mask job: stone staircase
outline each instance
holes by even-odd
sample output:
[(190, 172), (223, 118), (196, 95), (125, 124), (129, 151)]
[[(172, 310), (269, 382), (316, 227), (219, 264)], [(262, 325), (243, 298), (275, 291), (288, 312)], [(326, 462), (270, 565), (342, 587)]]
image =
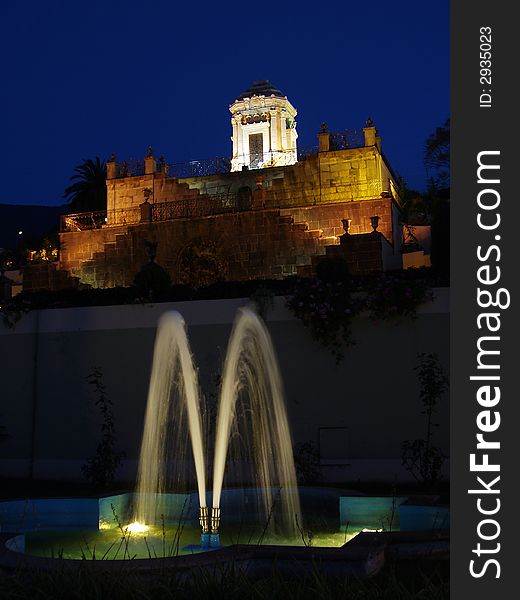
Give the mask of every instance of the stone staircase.
[[(210, 217), (211, 229), (219, 237), (215, 227), (229, 231), (240, 225), (241, 236), (226, 247), (225, 256), (229, 263), (231, 279), (280, 278), (291, 276), (311, 276), (315, 270), (316, 261), (327, 253), (327, 248), (338, 245), (339, 239), (335, 236), (323, 236), (323, 229), (310, 229), (308, 222), (295, 221), (294, 217), (277, 209), (265, 209), (258, 211), (248, 211)], [(92, 243), (88, 244), (82, 252), (75, 255), (74, 267), (69, 269), (72, 275), (79, 276), (82, 284), (95, 287), (131, 286), (136, 273), (147, 261), (144, 241), (158, 236), (160, 257), (159, 264), (168, 270), (175, 282), (178, 257), (178, 243), (170, 246), (169, 241), (177, 243), (180, 238), (185, 245), (200, 234), (199, 224), (204, 218), (194, 218), (192, 224), (187, 224), (186, 219), (156, 222), (149, 225), (144, 223), (103, 229), (92, 233)]]
[(43, 263), (30, 263), (23, 267), (23, 291), (34, 292), (44, 290), (49, 290), (80, 289), (87, 286), (83, 285), (79, 278), (73, 276), (66, 270), (60, 269), (58, 264), (54, 262), (47, 262)]
[[(103, 249), (92, 253), (91, 259), (84, 261), (82, 265), (82, 281), (87, 282), (94, 287), (104, 287), (127, 286), (132, 284), (128, 276), (128, 263), (132, 261), (134, 253), (132, 241), (128, 226), (124, 232), (114, 232), (113, 241), (104, 242)], [(100, 265), (106, 265), (106, 269), (100, 269)]]
[(278, 218), (278, 223), (283, 226), (288, 226), (295, 232), (299, 232), (302, 237), (304, 253), (297, 255), (295, 268), (291, 270), (290, 275), (309, 276), (313, 274), (315, 262), (317, 258), (326, 254), (327, 246), (336, 245), (339, 243), (337, 236), (323, 236), (323, 229), (310, 229), (308, 223), (303, 221), (295, 222), (294, 217), (287, 214), (281, 214)]

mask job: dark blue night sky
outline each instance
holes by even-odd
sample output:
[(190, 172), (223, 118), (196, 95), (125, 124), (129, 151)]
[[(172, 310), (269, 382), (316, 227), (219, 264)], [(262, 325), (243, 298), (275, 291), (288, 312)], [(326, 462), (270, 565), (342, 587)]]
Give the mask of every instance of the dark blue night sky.
[(404, 177), (409, 187), (423, 190), (426, 184), (422, 157), (425, 138), (449, 116), (449, 2), (388, 1), (263, 3), (178, 2), (174, 0), (120, 1), (35, 0), (0, 4), (0, 42), (2, 61), (0, 95), (2, 130), (0, 203), (60, 204), (74, 166), (97, 155), (105, 159), (114, 151), (119, 159), (143, 157), (149, 144), (171, 163), (231, 154), (229, 103), (256, 79), (268, 79), (286, 94), (298, 111), (299, 146), (316, 145), (316, 133), (323, 121), (334, 131), (362, 127), (368, 115), (373, 119), (383, 139), (383, 149), (395, 170)]

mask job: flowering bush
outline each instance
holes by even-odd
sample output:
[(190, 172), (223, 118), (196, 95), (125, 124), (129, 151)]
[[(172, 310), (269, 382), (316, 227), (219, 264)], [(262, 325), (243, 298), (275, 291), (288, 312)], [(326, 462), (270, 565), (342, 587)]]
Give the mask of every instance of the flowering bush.
[(353, 317), (360, 309), (359, 303), (351, 297), (350, 290), (348, 283), (343, 281), (324, 281), (320, 279), (300, 279), (296, 284), (294, 294), (288, 301), (288, 306), (302, 321), (305, 326), (310, 328), (313, 337), (322, 344), (330, 349), (338, 365), (343, 358), (343, 348), (353, 343), (351, 335), (351, 321)]
[(370, 313), (370, 317), (374, 319), (384, 319), (402, 316), (415, 317), (417, 308), (421, 304), (432, 299), (432, 294), (431, 290), (425, 281), (417, 279), (414, 280), (399, 278), (395, 276), (385, 274), (376, 279), (367, 294), (366, 299), (366, 307)]
[(313, 337), (324, 346), (330, 349), (338, 364), (342, 361), (344, 348), (353, 344), (351, 329), (352, 318), (363, 310), (368, 310), (371, 319), (385, 319), (399, 317), (415, 317), (417, 306), (432, 298), (432, 293), (426, 281), (384, 274), (357, 281), (354, 289), (354, 281), (347, 278), (327, 281), (322, 279), (301, 279), (297, 281), (293, 295), (288, 302), (288, 306), (311, 332)]

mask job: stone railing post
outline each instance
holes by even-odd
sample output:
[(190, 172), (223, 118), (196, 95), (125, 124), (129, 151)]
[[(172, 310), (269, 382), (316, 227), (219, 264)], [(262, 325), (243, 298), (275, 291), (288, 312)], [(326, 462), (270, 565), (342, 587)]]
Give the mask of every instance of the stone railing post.
[(146, 175), (153, 174), (156, 172), (157, 168), (156, 159), (153, 154), (153, 151), (151, 147), (148, 148), (148, 153), (144, 160), (144, 163), (145, 167), (144, 171)]
[(115, 179), (117, 176), (118, 166), (116, 162), (116, 159), (115, 154), (112, 154), (110, 158), (106, 163), (106, 176), (107, 180), (111, 179)]
[(144, 202), (139, 205), (140, 211), (140, 222), (143, 223), (147, 222), (151, 222), (153, 218), (152, 207), (149, 201), (151, 197), (153, 200), (153, 190), (149, 188), (145, 188), (143, 191), (144, 198)]
[(140, 211), (140, 222), (143, 223), (148, 223), (152, 221), (152, 206), (148, 201), (146, 198), (145, 201), (139, 205)]
[(366, 123), (366, 127), (363, 128), (364, 136), (364, 146), (376, 146), (376, 137), (377, 133), (376, 128), (373, 124), (372, 119), (368, 118)]
[(330, 141), (331, 135), (326, 124), (323, 123), (318, 134), (319, 146), (319, 152), (324, 152), (330, 150)]

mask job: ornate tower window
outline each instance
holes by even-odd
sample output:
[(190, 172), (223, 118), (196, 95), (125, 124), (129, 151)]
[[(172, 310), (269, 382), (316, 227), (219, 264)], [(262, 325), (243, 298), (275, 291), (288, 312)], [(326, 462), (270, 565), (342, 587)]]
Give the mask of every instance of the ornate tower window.
[(250, 169), (259, 168), (263, 160), (263, 133), (255, 133), (249, 135), (249, 147)]

